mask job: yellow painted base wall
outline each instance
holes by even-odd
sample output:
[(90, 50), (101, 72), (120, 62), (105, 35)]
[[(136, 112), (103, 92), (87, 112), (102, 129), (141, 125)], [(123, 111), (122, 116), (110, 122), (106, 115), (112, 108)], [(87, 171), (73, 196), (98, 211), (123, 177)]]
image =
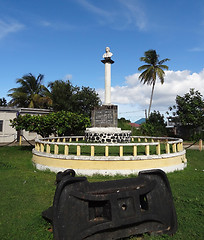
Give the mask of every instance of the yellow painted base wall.
[(32, 160), (35, 165), (44, 166), (44, 169), (48, 168), (49, 169), (71, 169), (90, 170), (93, 172), (95, 169), (97, 173), (97, 171), (100, 170), (105, 170), (109, 171), (114, 170), (131, 170), (129, 171), (136, 170), (149, 169), (162, 168), (166, 168), (176, 166), (180, 166), (181, 164), (185, 164), (187, 161), (185, 157), (185, 152), (184, 154), (177, 156), (170, 157), (164, 158), (160, 158), (140, 160), (91, 160), (67, 159), (53, 158), (42, 156), (40, 156), (33, 154), (33, 158)]

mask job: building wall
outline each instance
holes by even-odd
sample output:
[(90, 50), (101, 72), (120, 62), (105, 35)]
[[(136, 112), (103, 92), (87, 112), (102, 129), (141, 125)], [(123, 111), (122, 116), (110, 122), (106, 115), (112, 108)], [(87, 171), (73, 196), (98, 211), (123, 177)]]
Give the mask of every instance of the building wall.
[(16, 111), (0, 111), (0, 120), (4, 121), (3, 122), (2, 129), (2, 131), (0, 131), (0, 143), (3, 142), (10, 142), (15, 141), (13, 140), (17, 138), (17, 133), (15, 129), (10, 126), (10, 119), (14, 119), (16, 116)]
[[(16, 139), (18, 134), (16, 130), (10, 126), (10, 120), (16, 118), (17, 114), (26, 115), (24, 114), (39, 115), (47, 114), (52, 111), (45, 109), (40, 109), (22, 108), (18, 108), (4, 107), (0, 107), (0, 121), (3, 121), (2, 131), (0, 131), (0, 143), (8, 143), (12, 142)], [(33, 132), (28, 132), (23, 130), (21, 133), (26, 139), (30, 141), (35, 139), (36, 137), (40, 137), (40, 136)]]

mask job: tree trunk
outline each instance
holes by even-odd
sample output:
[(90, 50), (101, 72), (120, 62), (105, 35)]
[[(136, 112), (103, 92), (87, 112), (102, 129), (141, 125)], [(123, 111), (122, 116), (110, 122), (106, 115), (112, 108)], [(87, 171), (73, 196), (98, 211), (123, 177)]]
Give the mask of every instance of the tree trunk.
[(148, 112), (148, 117), (149, 119), (151, 107), (152, 103), (153, 95), (155, 84), (156, 81), (154, 81), (153, 84), (151, 94), (149, 107)]

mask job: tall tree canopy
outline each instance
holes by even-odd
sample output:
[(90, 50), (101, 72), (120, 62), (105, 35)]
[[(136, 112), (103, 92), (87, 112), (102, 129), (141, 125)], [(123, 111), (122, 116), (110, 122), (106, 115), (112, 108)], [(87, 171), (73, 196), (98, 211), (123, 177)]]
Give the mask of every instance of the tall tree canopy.
[(52, 107), (54, 111), (60, 111), (62, 110), (69, 111), (73, 112), (73, 108), (74, 102), (73, 95), (75, 95), (79, 89), (78, 87), (74, 87), (69, 80), (65, 81), (61, 80), (57, 80), (53, 82), (50, 82), (48, 85), (49, 90), (50, 88), (50, 96), (52, 100)]
[(179, 123), (184, 126), (191, 126), (192, 128), (196, 128), (202, 126), (204, 127), (204, 99), (202, 95), (199, 91), (195, 91), (195, 89), (190, 89), (189, 93), (187, 93), (183, 96), (181, 96), (177, 95), (176, 99), (176, 103), (177, 104), (172, 107), (168, 107), (170, 111), (174, 111), (173, 114)]
[(48, 85), (50, 89), (50, 94), (53, 104), (53, 109), (54, 111), (58, 111), (62, 110), (74, 112), (76, 113), (85, 115), (90, 117), (91, 113), (91, 110), (96, 106), (100, 105), (101, 102), (99, 97), (95, 90), (88, 87), (86, 87), (82, 86), (81, 90), (78, 86), (73, 86), (69, 80), (65, 81), (59, 80), (55, 80), (57, 81), (52, 82)]
[(147, 51), (143, 54), (146, 56), (140, 58), (140, 61), (142, 61), (146, 63), (146, 64), (139, 67), (138, 70), (140, 71), (144, 71), (140, 74), (139, 78), (140, 82), (143, 82), (143, 84), (152, 85), (152, 89), (151, 94), (149, 107), (148, 112), (148, 117), (149, 119), (152, 102), (156, 79), (158, 77), (162, 85), (164, 82), (164, 76), (165, 74), (163, 69), (164, 69), (168, 70), (168, 66), (163, 64), (165, 62), (171, 60), (167, 58), (166, 58), (162, 60), (159, 60), (159, 56), (156, 52), (156, 50), (152, 50), (152, 49)]
[(101, 103), (101, 101), (98, 95), (98, 93), (96, 93), (95, 89), (89, 88), (91, 87), (86, 87), (82, 86), (82, 88), (78, 91), (77, 92), (75, 98), (75, 111), (73, 112), (81, 113), (85, 115), (86, 116), (91, 116), (91, 112), (94, 108), (95, 107), (100, 105)]
[(161, 112), (157, 111), (152, 111), (150, 115), (148, 119), (147, 119), (145, 123), (142, 123), (140, 129), (143, 135), (156, 136), (165, 136), (167, 134), (166, 125), (164, 120), (164, 116), (159, 113)]
[(55, 112), (65, 110), (63, 111), (73, 112), (78, 114), (82, 114), (89, 117), (91, 116), (91, 112), (94, 107), (100, 105), (101, 101), (98, 95), (95, 90), (89, 87), (83, 87), (73, 86), (69, 80), (65, 81), (61, 80), (57, 80), (48, 84), (48, 87), (45, 87), (42, 83), (44, 76), (40, 73), (36, 79), (31, 73), (16, 80), (20, 87), (10, 89), (8, 96), (11, 97), (11, 101), (9, 103), (10, 106), (22, 107), (35, 108), (52, 108)]
[(30, 73), (28, 74), (23, 76), (23, 77), (16, 80), (16, 83), (21, 85), (19, 87), (10, 89), (9, 92), (11, 92), (7, 95), (12, 98), (10, 102), (9, 101), (9, 105), (14, 106), (20, 107), (37, 108), (42, 108), (51, 105), (51, 100), (46, 93), (48, 92), (46, 88), (42, 83), (43, 81), (44, 75), (40, 74), (36, 77)]
[[(198, 138), (202, 138), (203, 136), (204, 122), (204, 99), (202, 95), (199, 91), (195, 91), (195, 89), (190, 89), (190, 91), (183, 96), (181, 96), (177, 95), (176, 99), (176, 103), (173, 107), (169, 107), (169, 110), (173, 112), (173, 117), (170, 117), (173, 121), (178, 126), (180, 130), (180, 134), (183, 138), (188, 139), (192, 139), (196, 140)], [(169, 114), (168, 111), (167, 114)]]

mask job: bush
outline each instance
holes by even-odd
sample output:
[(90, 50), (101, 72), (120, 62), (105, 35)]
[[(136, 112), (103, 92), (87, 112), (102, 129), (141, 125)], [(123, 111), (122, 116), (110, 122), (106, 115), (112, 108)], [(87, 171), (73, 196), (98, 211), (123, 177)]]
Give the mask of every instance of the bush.
[(166, 125), (164, 121), (164, 116), (159, 113), (161, 112), (157, 111), (155, 111), (151, 113), (149, 118), (146, 121), (146, 123), (141, 124), (140, 131), (141, 129), (142, 135), (157, 136), (166, 136), (167, 134)]
[(84, 117), (82, 114), (78, 114), (70, 112), (62, 111), (58, 111), (60, 112), (56, 112), (50, 113), (46, 115), (36, 115), (34, 116), (27, 114), (23, 116), (19, 115), (16, 119), (11, 120), (11, 126), (17, 130), (25, 130), (31, 132), (35, 132), (43, 137), (47, 137), (53, 134), (57, 136), (75, 135), (82, 134), (86, 128), (90, 126), (90, 120), (88, 117)]

